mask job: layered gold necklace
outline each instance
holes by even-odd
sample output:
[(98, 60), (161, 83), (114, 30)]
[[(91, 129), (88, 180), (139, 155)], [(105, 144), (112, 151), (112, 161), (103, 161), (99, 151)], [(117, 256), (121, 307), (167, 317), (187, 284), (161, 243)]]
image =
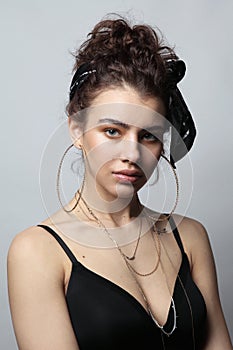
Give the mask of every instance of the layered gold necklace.
[[(104, 231), (114, 244), (118, 250), (125, 263), (131, 274), (145, 302), (148, 313), (156, 325), (165, 335), (169, 336), (173, 333), (176, 328), (176, 323), (177, 315), (174, 300), (171, 295), (171, 305), (173, 312), (174, 321), (173, 326), (169, 332), (165, 331), (164, 326), (160, 325), (154, 316), (149, 303), (143, 290), (135, 275), (135, 274), (142, 277), (146, 277), (152, 275), (158, 268), (160, 262), (161, 256), (161, 245), (159, 235), (157, 231), (154, 222), (152, 226), (154, 230), (150, 230), (152, 237), (157, 253), (157, 257), (156, 262), (154, 268), (150, 272), (144, 273), (139, 272), (131, 265), (129, 261), (135, 260), (137, 250), (139, 245), (139, 243), (142, 233), (142, 219), (140, 222), (140, 227), (138, 236), (136, 244), (133, 255), (131, 256), (126, 255), (121, 248), (118, 243), (103, 223), (99, 218), (88, 205), (81, 195), (81, 200), (88, 212), (95, 221), (99, 227), (103, 229)], [(168, 285), (167, 283), (168, 291), (169, 289)]]

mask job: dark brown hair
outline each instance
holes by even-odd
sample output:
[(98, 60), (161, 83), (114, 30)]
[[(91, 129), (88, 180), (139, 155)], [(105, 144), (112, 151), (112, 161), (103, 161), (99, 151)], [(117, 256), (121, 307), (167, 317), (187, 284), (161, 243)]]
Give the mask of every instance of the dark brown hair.
[(66, 109), (68, 115), (72, 115), (82, 109), (89, 107), (93, 99), (103, 90), (115, 86), (119, 87), (126, 84), (133, 88), (143, 97), (153, 97), (161, 96), (166, 105), (166, 79), (165, 60), (169, 58), (173, 59), (177, 57), (172, 48), (168, 47), (160, 36), (155, 31), (150, 25), (135, 25), (131, 26), (126, 19), (120, 17), (116, 19), (107, 19), (99, 22), (88, 36), (89, 37), (81, 46), (74, 55), (75, 59), (74, 72), (84, 63), (88, 63), (90, 67), (97, 72), (91, 73), (81, 88), (76, 91)]

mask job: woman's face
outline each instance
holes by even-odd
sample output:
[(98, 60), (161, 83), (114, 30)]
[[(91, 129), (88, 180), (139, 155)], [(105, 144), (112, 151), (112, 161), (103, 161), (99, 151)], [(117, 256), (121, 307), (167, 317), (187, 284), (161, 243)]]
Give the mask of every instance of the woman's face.
[(136, 192), (144, 185), (151, 175), (158, 161), (163, 148), (162, 142), (165, 129), (165, 106), (160, 98), (150, 97), (142, 99), (137, 92), (127, 86), (123, 88), (117, 87), (101, 92), (94, 100), (90, 108), (85, 111), (85, 125), (80, 137), (80, 129), (75, 122), (70, 121), (70, 128), (74, 139), (78, 139), (77, 144), (83, 148), (86, 166), (86, 170), (85, 179), (88, 184), (95, 182), (96, 188), (101, 197), (108, 201), (121, 197), (125, 198), (131, 196)]

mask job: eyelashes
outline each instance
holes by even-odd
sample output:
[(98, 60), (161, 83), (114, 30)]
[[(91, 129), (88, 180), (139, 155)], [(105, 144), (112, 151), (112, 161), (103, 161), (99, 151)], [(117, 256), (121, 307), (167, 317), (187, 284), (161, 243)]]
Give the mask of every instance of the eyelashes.
[[(138, 136), (139, 142), (142, 141), (147, 141), (151, 143), (155, 143), (159, 142), (162, 143), (162, 135), (155, 135), (147, 131), (142, 131)], [(124, 137), (125, 132), (120, 132), (122, 131), (116, 128), (110, 127), (104, 129), (104, 133), (110, 138), (114, 139), (115, 138), (119, 138)]]
[(119, 137), (121, 136), (119, 130), (118, 130), (115, 128), (106, 128), (104, 131), (107, 136), (115, 138), (115, 137)]
[(144, 140), (146, 140), (152, 142), (160, 142), (160, 140), (157, 135), (156, 137), (154, 134), (147, 132), (146, 133), (145, 132), (143, 136)]

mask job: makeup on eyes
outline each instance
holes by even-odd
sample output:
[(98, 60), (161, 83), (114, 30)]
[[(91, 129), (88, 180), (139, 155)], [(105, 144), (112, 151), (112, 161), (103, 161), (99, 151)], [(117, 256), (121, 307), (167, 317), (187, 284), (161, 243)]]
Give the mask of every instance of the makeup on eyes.
[[(117, 138), (119, 136), (120, 138), (121, 133), (121, 129), (125, 130), (129, 130), (132, 127), (136, 127), (134, 126), (126, 123), (115, 119), (109, 118), (103, 118), (105, 119), (100, 119), (97, 124), (98, 125), (103, 125), (105, 126), (104, 131), (109, 137)], [(140, 138), (141, 137), (145, 137), (146, 135), (149, 136), (151, 142), (159, 141), (162, 142), (163, 135), (164, 131), (164, 127), (163, 127), (159, 125), (155, 125), (151, 126), (151, 125), (147, 127), (145, 125), (144, 128), (139, 131)]]

